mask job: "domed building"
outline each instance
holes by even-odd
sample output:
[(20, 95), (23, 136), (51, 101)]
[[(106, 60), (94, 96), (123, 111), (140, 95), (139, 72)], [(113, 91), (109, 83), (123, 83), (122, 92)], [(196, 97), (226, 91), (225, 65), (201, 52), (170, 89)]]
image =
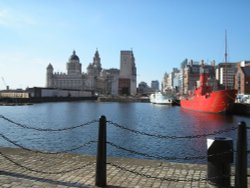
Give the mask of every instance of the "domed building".
[(49, 88), (68, 89), (72, 89), (83, 90), (85, 87), (85, 76), (82, 72), (82, 65), (81, 65), (79, 57), (77, 56), (75, 51), (72, 52), (74, 53), (70, 56), (68, 61), (66, 65), (67, 73), (54, 73), (53, 70), (53, 66), (50, 64), (48, 65), (47, 70), (47, 81), (46, 86)]
[(132, 51), (121, 51), (121, 71), (115, 68), (107, 69), (103, 69), (101, 63), (101, 58), (97, 49), (93, 58), (93, 62), (87, 66), (87, 73), (82, 73), (82, 65), (79, 58), (74, 50), (72, 54), (66, 64), (66, 68), (67, 72), (63, 73), (54, 72), (52, 64), (47, 65), (46, 83), (46, 87), (49, 88), (61, 89), (70, 90), (79, 90), (92, 91), (92, 93), (95, 93), (107, 95), (118, 95), (118, 91), (119, 89), (119, 94), (124, 95), (122, 94), (135, 95), (136, 93), (136, 70), (134, 57)]

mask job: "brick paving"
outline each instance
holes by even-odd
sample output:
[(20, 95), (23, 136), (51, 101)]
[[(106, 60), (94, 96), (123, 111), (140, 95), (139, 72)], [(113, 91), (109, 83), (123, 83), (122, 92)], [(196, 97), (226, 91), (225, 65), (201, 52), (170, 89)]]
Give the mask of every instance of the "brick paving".
[[(0, 187), (5, 188), (78, 188), (95, 187), (95, 169), (96, 163), (94, 156), (89, 156), (73, 154), (57, 154), (55, 155), (43, 154), (27, 151), (21, 149), (1, 148), (0, 152), (4, 155), (0, 155)], [(108, 157), (107, 174), (107, 188), (123, 188), (127, 187), (144, 188), (150, 187), (157, 188), (198, 188), (212, 187), (205, 181), (185, 181), (191, 179), (201, 179), (206, 178), (206, 165), (190, 164), (174, 163), (150, 160), (133, 159), (123, 158)], [(182, 181), (167, 181), (171, 179), (177, 180), (184, 180)], [(250, 187), (250, 177), (248, 180), (248, 187)], [(159, 179), (151, 178), (151, 177), (156, 177)], [(248, 174), (250, 174), (250, 170), (248, 170)], [(143, 176), (138, 174), (144, 174)]]

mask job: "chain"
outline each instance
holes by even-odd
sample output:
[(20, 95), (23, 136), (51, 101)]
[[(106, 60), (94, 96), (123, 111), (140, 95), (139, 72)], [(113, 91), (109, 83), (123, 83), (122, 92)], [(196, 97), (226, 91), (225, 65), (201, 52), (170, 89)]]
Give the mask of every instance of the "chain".
[[(130, 170), (124, 167), (120, 166), (116, 164), (111, 163), (107, 163), (107, 164), (119, 169), (125, 171), (132, 173), (136, 175), (142, 176), (148, 178), (155, 179), (163, 181), (182, 182), (180, 181), (189, 182), (194, 182), (203, 181), (207, 181), (211, 179), (215, 179), (213, 178), (203, 178), (195, 179), (191, 178), (185, 179), (176, 179), (172, 178), (160, 177), (153, 176), (146, 174), (140, 173), (135, 170)], [(216, 178), (218, 178), (217, 176)]]
[(62, 174), (71, 172), (82, 169), (93, 164), (94, 163), (90, 163), (90, 162), (84, 165), (73, 169), (68, 170), (56, 171), (58, 172), (45, 171), (33, 169), (20, 164), (20, 163), (15, 162), (14, 160), (9, 157), (5, 155), (0, 151), (0, 155), (15, 165), (22, 168), (27, 170), (30, 171), (38, 173), (47, 174), (54, 174), (54, 175), (58, 174)]
[(17, 126), (28, 129), (30, 129), (38, 131), (56, 132), (70, 130), (77, 128), (83, 127), (94, 123), (99, 122), (99, 120), (94, 120), (87, 122), (86, 123), (71, 127), (62, 128), (58, 129), (54, 129), (46, 128), (47, 129), (32, 127), (19, 123), (16, 122), (2, 115), (0, 115), (0, 119), (1, 118), (11, 123), (16, 125)]
[(203, 160), (208, 158), (209, 157), (218, 156), (222, 156), (226, 154), (230, 154), (234, 151), (229, 150), (229, 151), (222, 152), (214, 154), (207, 155), (205, 156), (196, 156), (180, 157), (170, 157), (155, 155), (150, 155), (145, 153), (139, 152), (122, 147), (110, 142), (105, 142), (108, 144), (118, 149), (126, 151), (130, 153), (131, 153), (142, 156), (150, 158), (152, 158), (160, 160)]
[(105, 163), (119, 169), (125, 171), (132, 173), (136, 175), (142, 176), (147, 178), (156, 179), (161, 181), (165, 181), (180, 182), (195, 182), (208, 181), (224, 178), (230, 177), (230, 175), (228, 176), (225, 175), (221, 176), (206, 178), (200, 178), (196, 179), (192, 178), (183, 179), (185, 178), (179, 179), (169, 178), (163, 177), (159, 177), (153, 176), (146, 174), (140, 173), (135, 170), (130, 170), (126, 168), (113, 163)]
[(205, 134), (196, 135), (184, 136), (171, 136), (156, 134), (152, 134), (136, 130), (131, 129), (118, 124), (111, 121), (106, 121), (109, 123), (114, 126), (122, 129), (125, 130), (138, 134), (147, 136), (152, 137), (163, 139), (191, 139), (204, 137), (213, 136), (215, 135), (224, 133), (236, 130), (238, 128), (234, 126), (231, 128), (226, 129), (218, 131), (215, 131), (211, 133)]
[(0, 135), (3, 139), (12, 144), (24, 150), (29, 151), (36, 153), (47, 154), (60, 154), (74, 151), (75, 150), (82, 148), (93, 143), (95, 143), (98, 141), (90, 141), (74, 148), (66, 150), (63, 150), (59, 152), (49, 152), (45, 151), (33, 150), (25, 147), (17, 143), (15, 142), (17, 141), (13, 141), (8, 138), (2, 134), (0, 132)]

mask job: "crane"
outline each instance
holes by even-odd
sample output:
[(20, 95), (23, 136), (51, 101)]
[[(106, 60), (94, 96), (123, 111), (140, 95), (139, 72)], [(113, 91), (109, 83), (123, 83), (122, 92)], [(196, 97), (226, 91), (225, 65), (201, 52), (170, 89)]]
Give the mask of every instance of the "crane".
[(2, 81), (6, 89), (8, 90), (9, 86), (8, 87), (5, 81), (3, 76), (2, 78), (1, 76), (2, 80)]

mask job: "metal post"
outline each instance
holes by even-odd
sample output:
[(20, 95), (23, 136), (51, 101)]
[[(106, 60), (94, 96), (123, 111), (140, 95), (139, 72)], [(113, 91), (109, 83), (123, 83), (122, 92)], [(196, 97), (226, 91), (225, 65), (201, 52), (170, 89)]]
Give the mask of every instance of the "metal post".
[(236, 171), (235, 178), (235, 187), (240, 188), (247, 188), (247, 131), (245, 122), (240, 122), (238, 126), (238, 132), (237, 145), (236, 164), (236, 168), (235, 173)]
[(106, 118), (105, 116), (101, 116), (99, 120), (99, 126), (98, 143), (97, 148), (96, 165), (96, 181), (95, 185), (99, 187), (100, 187), (106, 186)]

